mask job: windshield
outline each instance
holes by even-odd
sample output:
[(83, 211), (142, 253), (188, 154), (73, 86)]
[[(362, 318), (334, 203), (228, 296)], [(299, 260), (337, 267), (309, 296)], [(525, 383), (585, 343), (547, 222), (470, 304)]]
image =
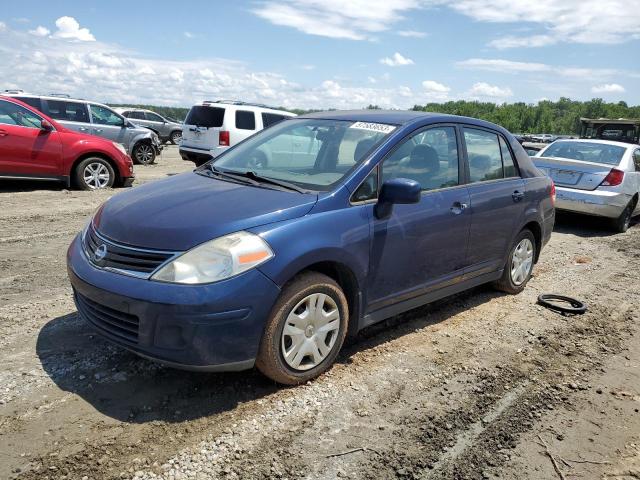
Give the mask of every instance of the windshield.
[(295, 119), (282, 121), (250, 138), (217, 158), (214, 162), (216, 168), (230, 172), (254, 172), (259, 176), (292, 183), (306, 189), (318, 191), (328, 191), (350, 173), (365, 158), (366, 154), (381, 143), (384, 138), (397, 127), (387, 124), (315, 119)]
[(555, 157), (599, 163), (611, 165), (618, 165), (620, 162), (626, 150), (624, 147), (600, 143), (584, 142), (556, 142), (548, 147), (541, 156), (548, 157)]

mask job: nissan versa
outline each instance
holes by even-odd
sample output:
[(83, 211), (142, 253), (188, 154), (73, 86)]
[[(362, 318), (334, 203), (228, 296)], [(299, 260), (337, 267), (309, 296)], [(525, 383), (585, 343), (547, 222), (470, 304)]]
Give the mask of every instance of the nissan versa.
[(358, 111), (320, 113), (284, 120), (248, 138), (192, 172), (148, 184), (114, 196), (101, 207), (68, 249), (68, 269), (79, 314), (106, 338), (142, 356), (181, 368), (208, 370), (243, 370), (256, 366), (269, 377), (282, 384), (298, 384), (321, 374), (333, 364), (347, 336), (382, 319), (487, 282), (512, 295), (523, 290), (553, 227), (555, 186), (538, 170), (513, 136), (501, 127), (475, 119), (417, 112)]

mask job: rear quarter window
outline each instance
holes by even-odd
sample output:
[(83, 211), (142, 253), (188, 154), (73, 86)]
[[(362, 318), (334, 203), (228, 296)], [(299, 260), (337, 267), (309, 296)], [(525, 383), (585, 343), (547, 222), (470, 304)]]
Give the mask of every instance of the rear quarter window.
[(255, 130), (256, 127), (255, 116), (254, 112), (248, 111), (237, 110), (235, 116), (236, 129)]
[(262, 113), (261, 116), (262, 116), (263, 126), (265, 128), (269, 126), (279, 122), (285, 119), (286, 118), (285, 116), (271, 113)]
[(208, 128), (217, 128), (222, 127), (225, 115), (225, 109), (223, 108), (206, 106), (193, 106), (190, 110), (184, 122), (187, 125), (193, 125)]

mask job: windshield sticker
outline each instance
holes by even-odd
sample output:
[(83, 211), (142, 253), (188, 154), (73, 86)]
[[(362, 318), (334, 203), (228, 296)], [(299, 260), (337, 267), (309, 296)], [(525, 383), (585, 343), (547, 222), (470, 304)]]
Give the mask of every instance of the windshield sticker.
[(372, 131), (386, 134), (390, 133), (396, 129), (396, 126), (392, 125), (378, 123), (364, 122), (357, 122), (350, 126), (350, 128)]

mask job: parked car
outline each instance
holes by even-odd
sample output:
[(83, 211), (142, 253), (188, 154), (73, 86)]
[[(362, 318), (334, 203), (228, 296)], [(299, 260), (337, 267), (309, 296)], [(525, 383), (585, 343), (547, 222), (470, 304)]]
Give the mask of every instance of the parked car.
[(29, 105), (57, 121), (68, 129), (83, 133), (95, 135), (122, 144), (128, 153), (137, 164), (152, 164), (162, 149), (157, 135), (147, 128), (137, 126), (124, 117), (105, 105), (60, 95), (45, 96), (11, 92), (6, 94)]
[(184, 160), (193, 162), (198, 166), (218, 156), (230, 147), (235, 145), (260, 130), (287, 118), (296, 116), (292, 113), (260, 105), (236, 101), (205, 101), (192, 107), (188, 113), (183, 126), (183, 135), (179, 150), (181, 156)]
[(632, 216), (640, 214), (638, 202), (640, 187), (640, 145), (602, 140), (559, 140), (548, 146), (533, 159), (535, 164), (553, 179), (557, 187), (557, 209), (610, 218), (613, 226), (619, 233), (628, 230)]
[(163, 116), (151, 110), (139, 109), (126, 107), (126, 108), (119, 107), (113, 109), (117, 112), (128, 118), (137, 125), (141, 125), (154, 131), (163, 143), (169, 141), (175, 145), (181, 142), (182, 134), (182, 124), (176, 121)]
[(532, 141), (542, 143), (552, 143), (557, 138), (553, 135), (549, 134), (536, 134), (532, 136)]
[(530, 156), (534, 156), (538, 154), (538, 152), (545, 148), (546, 144), (542, 144), (534, 142), (520, 142), (523, 147), (526, 153)]
[(22, 179), (57, 180), (62, 181), (69, 187), (73, 184), (85, 190), (90, 190), (118, 186), (130, 186), (134, 179), (133, 163), (121, 144), (90, 135), (74, 132), (49, 117), (26, 104), (10, 97), (0, 96), (0, 178)]
[[(321, 374), (335, 361), (346, 335), (404, 311), (487, 282), (512, 295), (524, 290), (542, 248), (550, 237), (555, 217), (553, 182), (533, 165), (517, 141), (503, 128), (481, 120), (422, 112), (334, 111), (285, 120), (249, 138), (196, 170), (145, 185), (110, 198), (71, 244), (68, 253), (68, 270), (79, 314), (107, 339), (143, 356), (177, 367), (201, 370), (243, 370), (256, 365), (264, 374), (282, 384), (298, 384)], [(271, 163), (255, 165), (256, 153), (271, 152)], [(306, 137), (311, 152), (299, 150), (297, 143)]]

